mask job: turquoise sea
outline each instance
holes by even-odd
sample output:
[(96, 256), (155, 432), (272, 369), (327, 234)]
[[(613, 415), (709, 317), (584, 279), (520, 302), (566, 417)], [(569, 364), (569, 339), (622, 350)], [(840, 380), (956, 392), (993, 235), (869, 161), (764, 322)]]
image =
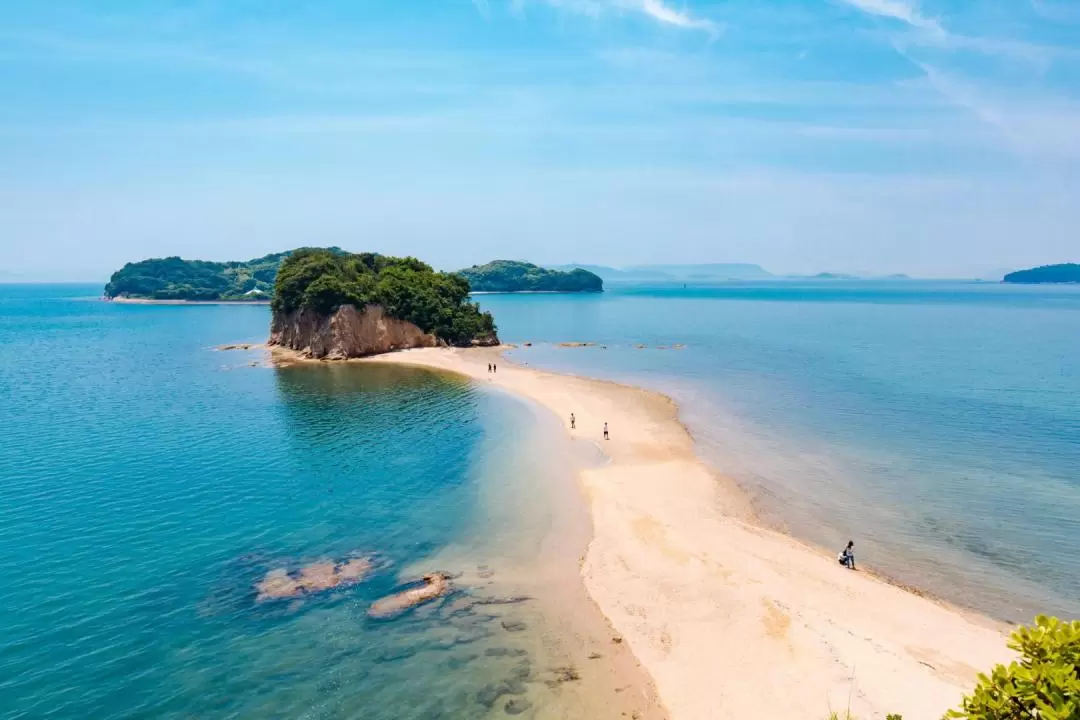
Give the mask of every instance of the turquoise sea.
[[(564, 447), (555, 422), (510, 397), (425, 371), (378, 366), (262, 368), (260, 353), (217, 352), (216, 344), (264, 340), (270, 313), (261, 306), (143, 306), (100, 303), (98, 286), (0, 286), (0, 578), (0, 718), (348, 718), (619, 717), (623, 711), (650, 715), (640, 694), (616, 693), (616, 683), (638, 681), (627, 651), (614, 647), (602, 616), (587, 603), (575, 571), (589, 531), (572, 491), (575, 449)], [(380, 567), (369, 582), (304, 601), (256, 604), (253, 586), (267, 571), (356, 554), (373, 554)], [(369, 603), (426, 570), (458, 573), (458, 593), (440, 605), (383, 623), (365, 617)], [(520, 603), (467, 606), (471, 601), (530, 596)]]
[[(576, 583), (576, 559), (589, 532), (573, 487), (573, 468), (601, 460), (566, 442), (555, 420), (512, 398), (429, 372), (379, 366), (263, 368), (259, 353), (217, 352), (217, 344), (264, 340), (269, 311), (259, 306), (144, 306), (101, 303), (99, 286), (0, 286), (0, 714), (0, 718), (351, 718), (618, 717), (635, 712), (652, 719), (646, 698), (624, 691), (635, 670)], [(1080, 616), (1080, 288), (1031, 288), (981, 284), (821, 282), (691, 287), (614, 287), (602, 296), (481, 296), (507, 341), (536, 344), (513, 352), (517, 360), (536, 366), (645, 384), (675, 396), (704, 456), (747, 488), (764, 518), (829, 549), (854, 538), (861, 564), (1003, 619), (1028, 620), (1037, 610)], [(355, 553), (374, 554), (380, 568), (369, 582), (301, 602), (256, 605), (252, 586), (266, 571)], [(455, 572), (458, 593), (442, 605), (381, 624), (364, 615), (369, 602), (431, 568)], [(470, 601), (529, 596), (523, 603), (470, 606)], [(559, 348), (559, 342), (595, 342), (594, 348)]]

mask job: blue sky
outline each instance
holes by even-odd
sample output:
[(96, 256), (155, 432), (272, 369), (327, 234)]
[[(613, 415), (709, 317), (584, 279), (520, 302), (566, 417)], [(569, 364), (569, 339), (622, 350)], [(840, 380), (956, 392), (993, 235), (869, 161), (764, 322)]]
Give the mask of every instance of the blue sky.
[(957, 276), (1080, 258), (1080, 3), (1075, 0), (944, 1), (872, 0), (694, 0), (322, 0), (126, 0), (0, 1), (0, 270), (35, 279), (99, 279), (127, 260), (169, 255), (236, 260), (308, 243), (420, 256), (443, 268), (504, 257), (547, 263), (757, 262), (776, 272), (857, 271)]

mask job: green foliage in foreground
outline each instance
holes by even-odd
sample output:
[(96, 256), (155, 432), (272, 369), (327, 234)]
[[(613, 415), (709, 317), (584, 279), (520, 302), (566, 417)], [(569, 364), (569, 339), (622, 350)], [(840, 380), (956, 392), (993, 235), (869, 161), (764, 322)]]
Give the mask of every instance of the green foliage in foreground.
[(468, 345), (474, 340), (488, 342), (495, 340), (495, 326), (491, 315), (480, 311), (477, 305), (468, 301), (470, 286), (466, 279), (456, 274), (436, 272), (428, 265), (414, 258), (394, 258), (371, 253), (354, 254), (322, 249), (305, 248), (294, 251), (282, 264), (277, 276), (272, 303), (274, 313), (286, 313), (305, 308), (327, 315), (342, 306), (351, 304), (361, 310), (368, 304), (381, 304), (389, 315), (412, 323), (449, 344)]
[(272, 292), (279, 266), (288, 253), (276, 253), (245, 262), (228, 262), (190, 261), (175, 257), (152, 259), (127, 264), (113, 275), (105, 288), (105, 295), (110, 298), (125, 297), (165, 300), (209, 301), (220, 300), (267, 300)]
[(498, 260), (479, 266), (475, 266), (459, 271), (469, 282), (473, 291), (494, 292), (603, 292), (603, 280), (598, 276), (585, 270), (577, 269), (566, 272), (545, 269), (529, 263), (515, 261)]
[(1080, 720), (1080, 621), (1066, 622), (1044, 616), (1037, 616), (1034, 627), (1023, 627), (1013, 633), (1009, 646), (1020, 653), (1021, 658), (1007, 666), (998, 665), (989, 676), (981, 675), (973, 694), (965, 698), (960, 710), (950, 711), (946, 718), (963, 718), (970, 720)]
[(1009, 283), (1080, 283), (1080, 264), (1067, 263), (1063, 264), (1051, 265), (1013, 272), (1008, 274), (1004, 277), (1004, 282)]

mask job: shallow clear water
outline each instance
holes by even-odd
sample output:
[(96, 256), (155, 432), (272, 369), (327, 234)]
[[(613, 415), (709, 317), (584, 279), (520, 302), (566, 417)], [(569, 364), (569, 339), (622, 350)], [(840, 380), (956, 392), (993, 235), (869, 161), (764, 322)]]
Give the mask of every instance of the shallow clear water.
[[(603, 296), (483, 295), (481, 303), (494, 312), (504, 341), (540, 343), (514, 352), (515, 358), (530, 365), (642, 383), (675, 396), (704, 456), (751, 491), (763, 515), (797, 535), (838, 551), (848, 538), (855, 539), (860, 561), (895, 578), (1004, 619), (1025, 620), (1044, 610), (1080, 618), (1080, 321), (1080, 288), (920, 282), (816, 282), (719, 285), (708, 287), (611, 287)], [(560, 348), (551, 342), (596, 342), (597, 348)], [(685, 349), (655, 349), (679, 344)]]
[[(576, 570), (576, 549), (545, 557), (552, 529), (579, 540), (585, 532), (558, 505), (567, 501), (545, 484), (560, 478), (572, 487), (570, 467), (553, 466), (546, 458), (569, 454), (542, 416), (512, 398), (430, 372), (380, 366), (263, 368), (258, 353), (215, 351), (215, 344), (262, 340), (270, 317), (266, 307), (151, 307), (95, 302), (96, 286), (0, 286), (0, 578), (0, 718), (469, 718), (506, 716), (509, 701), (527, 717), (592, 717), (565, 707), (587, 708), (592, 694), (614, 693), (614, 657), (577, 669), (584, 680), (561, 684), (558, 668), (573, 664), (609, 638), (605, 626), (566, 622), (543, 606), (544, 586)], [(352, 555), (372, 552), (381, 566), (369, 582), (300, 601), (256, 604), (253, 586), (267, 571)], [(387, 623), (366, 617), (369, 603), (432, 568), (464, 573), (447, 602)], [(509, 595), (532, 594), (530, 602), (463, 608), (456, 601)], [(513, 693), (491, 695), (492, 686), (521, 679)], [(590, 615), (582, 594), (574, 608)]]

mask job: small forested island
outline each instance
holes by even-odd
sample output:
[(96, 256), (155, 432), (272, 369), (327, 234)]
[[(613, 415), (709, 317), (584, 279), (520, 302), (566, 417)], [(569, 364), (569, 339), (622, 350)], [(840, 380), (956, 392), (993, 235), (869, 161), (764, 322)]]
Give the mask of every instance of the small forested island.
[(284, 252), (267, 255), (250, 261), (214, 262), (170, 257), (129, 263), (113, 274), (104, 291), (105, 296), (110, 299), (121, 298), (156, 300), (213, 301), (270, 300), (280, 263), (290, 253)]
[(1080, 264), (1067, 263), (1043, 266), (1014, 272), (1005, 275), (1003, 281), (1007, 283), (1032, 284), (1047, 283), (1080, 283)]
[(603, 280), (597, 275), (586, 270), (576, 268), (568, 271), (549, 270), (527, 262), (499, 260), (461, 270), (458, 274), (467, 279), (473, 292), (603, 292)]
[(280, 266), (273, 291), (270, 345), (291, 349), (306, 357), (324, 359), (347, 359), (415, 347), (489, 345), (499, 344), (493, 318), (469, 300), (470, 284), (461, 274), (438, 272), (416, 258), (395, 258), (372, 253), (353, 254), (334, 249), (303, 248), (291, 252)]

